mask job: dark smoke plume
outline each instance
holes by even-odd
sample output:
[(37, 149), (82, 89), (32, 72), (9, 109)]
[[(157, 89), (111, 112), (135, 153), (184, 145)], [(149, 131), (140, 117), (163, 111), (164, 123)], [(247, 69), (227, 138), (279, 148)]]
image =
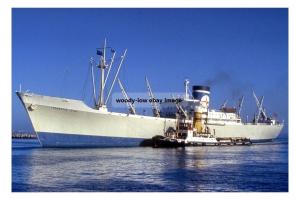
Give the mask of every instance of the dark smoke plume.
[(218, 71), (214, 76), (213, 78), (208, 79), (203, 83), (206, 85), (215, 88), (219, 86), (225, 87), (228, 92), (228, 96), (226, 97), (232, 98), (230, 99), (235, 100), (239, 98), (247, 93), (249, 93), (251, 91), (252, 85), (248, 82), (242, 82), (233, 77), (231, 73), (226, 71)]
[(212, 87), (210, 86), (215, 86), (221, 84), (225, 84), (232, 81), (232, 78), (228, 72), (224, 71), (218, 71), (220, 72), (216, 73), (214, 77), (210, 79), (208, 79), (203, 83), (206, 85)]

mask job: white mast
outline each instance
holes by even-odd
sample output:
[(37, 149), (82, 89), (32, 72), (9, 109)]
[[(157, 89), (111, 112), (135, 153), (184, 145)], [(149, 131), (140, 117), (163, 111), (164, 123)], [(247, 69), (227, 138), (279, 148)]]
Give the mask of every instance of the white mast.
[(185, 88), (185, 99), (188, 99), (189, 97), (188, 90), (189, 80), (187, 79), (186, 78), (184, 82)]
[[(96, 108), (100, 110), (100, 108), (106, 110), (106, 105), (110, 96), (112, 90), (118, 75), (124, 59), (127, 51), (127, 48), (124, 53), (121, 57), (121, 60), (119, 65), (115, 76), (112, 84), (110, 88), (106, 99), (104, 99), (104, 91), (106, 84), (108, 80), (109, 74), (113, 65), (116, 53), (111, 47), (107, 47), (106, 38), (104, 41), (104, 47), (102, 48), (97, 48), (97, 55), (101, 56), (100, 57), (100, 60), (99, 65), (96, 66), (101, 69), (100, 83), (100, 87), (98, 100), (96, 103)], [(108, 64), (106, 60), (106, 51), (107, 49), (111, 49), (111, 52), (112, 56), (110, 59), (110, 63)], [(109, 68), (108, 71), (107, 75), (105, 77), (105, 69), (106, 69)], [(94, 81), (94, 77), (93, 80), (93, 86), (95, 87)], [(94, 91), (94, 99), (96, 95)], [(92, 77), (93, 75), (94, 74), (92, 70)]]
[(97, 54), (100, 55), (100, 62), (98, 66), (101, 70), (101, 71), (100, 88), (98, 104), (97, 103), (98, 107), (98, 108), (102, 107), (106, 104), (102, 103), (104, 102), (104, 98), (103, 94), (104, 90), (104, 77), (105, 69), (109, 66), (106, 63), (106, 56), (105, 58), (106, 52), (106, 37), (104, 43), (103, 51), (97, 51)]

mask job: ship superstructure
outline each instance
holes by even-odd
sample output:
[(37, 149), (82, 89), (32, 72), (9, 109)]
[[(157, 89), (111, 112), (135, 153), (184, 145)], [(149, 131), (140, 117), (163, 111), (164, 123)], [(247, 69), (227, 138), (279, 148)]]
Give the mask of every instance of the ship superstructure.
[[(103, 48), (97, 48), (97, 54), (100, 58), (99, 63), (97, 66), (101, 72), (99, 95), (96, 95), (95, 80), (93, 68), (93, 59), (91, 62), (91, 70), (93, 86), (93, 93), (94, 105), (90, 107), (82, 101), (78, 100), (46, 96), (26, 92), (18, 91), (17, 93), (25, 108), (40, 142), (45, 147), (94, 146), (138, 146), (143, 139), (151, 138), (156, 135), (163, 135), (167, 134), (169, 130), (176, 130), (179, 120), (178, 115), (184, 115), (186, 119), (193, 123), (193, 128), (199, 133), (208, 132), (216, 137), (238, 137), (249, 138), (252, 142), (271, 140), (278, 136), (284, 125), (279, 123), (274, 119), (268, 117), (262, 106), (263, 98), (259, 100), (254, 93), (258, 109), (255, 119), (250, 123), (243, 123), (240, 117), (240, 112), (243, 100), (242, 98), (238, 108), (228, 108), (224, 106), (219, 110), (215, 110), (209, 109), (209, 102), (210, 88), (207, 86), (193, 86), (193, 91), (192, 95), (188, 95), (189, 85), (189, 81), (185, 80), (185, 94), (182, 102), (178, 103), (163, 103), (159, 109), (158, 104), (153, 104), (153, 116), (146, 116), (138, 114), (133, 105), (128, 104), (129, 113), (125, 113), (109, 112), (106, 106), (123, 63), (127, 50), (124, 51), (117, 66), (116, 73), (112, 79), (112, 83), (108, 89), (108, 94), (105, 98), (104, 91), (107, 86), (107, 81), (114, 63), (116, 55), (116, 51), (106, 45), (106, 40)], [(147, 77), (146, 80), (149, 96), (153, 97), (153, 93)], [(118, 80), (120, 87), (125, 98), (129, 98), (120, 80)], [(110, 59), (106, 58), (110, 55)]]
[(251, 122), (243, 122), (240, 116), (241, 111), (244, 99), (244, 97), (240, 97), (237, 108), (231, 107), (226, 107), (226, 101), (219, 110), (211, 109), (209, 108), (210, 98), (210, 87), (206, 86), (193, 86), (193, 91), (191, 97), (188, 93), (188, 80), (185, 81), (186, 92), (183, 99), (180, 103), (182, 109), (178, 109), (178, 106), (171, 103), (162, 103), (161, 108), (161, 116), (164, 117), (177, 118), (178, 110), (184, 110), (187, 119), (192, 120), (197, 133), (204, 133), (208, 132), (219, 138), (249, 138), (253, 142), (266, 141), (270, 141), (276, 138), (279, 134), (283, 127), (283, 124), (270, 117), (267, 116), (262, 104), (264, 98), (262, 96), (259, 101), (253, 90), (253, 95), (257, 105), (257, 112), (254, 118)]

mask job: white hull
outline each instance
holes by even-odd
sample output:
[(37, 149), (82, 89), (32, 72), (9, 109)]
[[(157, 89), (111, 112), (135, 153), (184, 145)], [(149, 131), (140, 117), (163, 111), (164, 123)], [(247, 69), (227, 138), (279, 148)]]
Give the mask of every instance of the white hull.
[[(151, 138), (156, 135), (163, 135), (166, 130), (170, 127), (176, 128), (176, 120), (168, 118), (160, 118), (137, 115), (130, 115), (119, 113), (109, 112), (93, 109), (89, 107), (81, 101), (68, 99), (44, 96), (33, 94), (17, 92), (18, 95), (23, 103), (26, 110), (29, 116), (34, 129), (37, 134), (40, 141), (43, 146), (133, 146), (137, 145), (145, 138)], [(283, 126), (281, 125), (252, 125), (209, 125), (210, 129), (215, 131), (216, 137), (244, 137), (256, 140), (270, 140), (276, 138), (279, 134)]]
[(283, 125), (273, 125), (259, 124), (255, 125), (251, 124), (242, 124), (238, 125), (209, 125), (210, 130), (215, 130), (216, 136), (217, 137), (239, 137), (248, 138), (252, 140), (252, 141), (256, 141), (271, 140), (277, 138), (281, 131), (283, 127)]

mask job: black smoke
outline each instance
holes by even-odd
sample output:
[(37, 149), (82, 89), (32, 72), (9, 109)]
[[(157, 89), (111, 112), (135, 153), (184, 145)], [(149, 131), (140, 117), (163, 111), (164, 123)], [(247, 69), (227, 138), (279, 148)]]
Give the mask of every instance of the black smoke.
[(251, 83), (244, 81), (240, 81), (229, 72), (228, 71), (220, 70), (222, 71), (217, 71), (212, 77), (204, 81), (205, 86), (210, 86), (212, 90), (216, 89), (220, 87), (224, 89), (228, 92), (228, 95), (223, 99), (228, 98), (231, 100), (236, 100), (238, 99), (246, 93), (250, 93), (251, 92), (253, 87)]

